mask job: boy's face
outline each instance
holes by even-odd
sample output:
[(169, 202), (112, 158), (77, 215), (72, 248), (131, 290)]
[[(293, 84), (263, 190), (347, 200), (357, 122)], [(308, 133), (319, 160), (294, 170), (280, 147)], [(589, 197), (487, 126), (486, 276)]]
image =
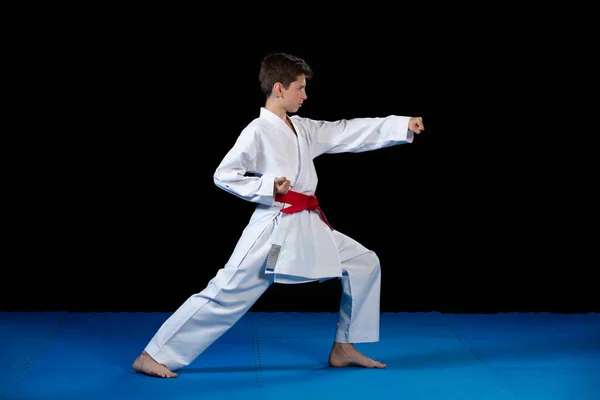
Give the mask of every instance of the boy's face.
[(284, 106), (287, 112), (294, 113), (298, 111), (302, 104), (307, 98), (306, 91), (306, 79), (304, 75), (299, 75), (295, 81), (291, 83), (287, 89), (283, 88), (282, 87), (283, 93)]

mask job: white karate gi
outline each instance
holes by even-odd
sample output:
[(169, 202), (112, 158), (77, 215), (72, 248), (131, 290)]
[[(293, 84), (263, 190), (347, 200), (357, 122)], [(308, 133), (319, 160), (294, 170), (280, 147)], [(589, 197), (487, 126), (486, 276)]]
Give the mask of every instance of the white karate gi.
[[(290, 214), (279, 212), (286, 205), (275, 201), (274, 178), (284, 176), (291, 181), (294, 191), (314, 195), (318, 181), (313, 159), (319, 155), (347, 152), (362, 152), (412, 142), (414, 133), (408, 130), (409, 117), (393, 116), (382, 118), (360, 118), (330, 122), (313, 120), (295, 115), (290, 118), (298, 136), (278, 116), (262, 107), (259, 116), (245, 128), (215, 171), (214, 182), (218, 187), (245, 200), (257, 203), (257, 207), (226, 264), (202, 291), (189, 297), (162, 325), (148, 344), (146, 350), (155, 360), (173, 370), (181, 368), (190, 363), (243, 316), (272, 283), (297, 283), (341, 277), (343, 293), (341, 301), (335, 341), (346, 343), (373, 342), (379, 339), (380, 264), (376, 254), (349, 237), (328, 227), (316, 211), (306, 210)], [(273, 271), (266, 271), (267, 258), (274, 244), (281, 246)]]

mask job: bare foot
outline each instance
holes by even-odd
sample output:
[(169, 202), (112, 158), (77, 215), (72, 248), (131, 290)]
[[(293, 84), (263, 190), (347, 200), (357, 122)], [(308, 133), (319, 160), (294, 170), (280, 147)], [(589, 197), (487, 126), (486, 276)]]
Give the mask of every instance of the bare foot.
[(355, 349), (353, 344), (334, 342), (332, 349), (329, 356), (329, 364), (333, 367), (346, 367), (351, 366), (369, 368), (386, 368), (386, 364), (370, 359)]
[(178, 376), (176, 373), (172, 372), (165, 366), (161, 364), (156, 361), (144, 350), (141, 355), (134, 361), (133, 365), (133, 369), (138, 373), (145, 374), (153, 377), (168, 378), (174, 378)]

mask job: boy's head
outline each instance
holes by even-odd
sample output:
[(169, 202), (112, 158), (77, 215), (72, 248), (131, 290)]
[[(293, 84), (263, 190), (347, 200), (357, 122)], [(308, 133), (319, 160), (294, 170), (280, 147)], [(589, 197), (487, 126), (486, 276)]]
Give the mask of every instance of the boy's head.
[(300, 75), (304, 75), (307, 80), (311, 79), (313, 74), (312, 70), (306, 61), (290, 54), (282, 53), (273, 53), (264, 57), (261, 63), (259, 75), (259, 79), (261, 90), (266, 97), (270, 96), (275, 83), (280, 82), (286, 90), (291, 83), (295, 81)]

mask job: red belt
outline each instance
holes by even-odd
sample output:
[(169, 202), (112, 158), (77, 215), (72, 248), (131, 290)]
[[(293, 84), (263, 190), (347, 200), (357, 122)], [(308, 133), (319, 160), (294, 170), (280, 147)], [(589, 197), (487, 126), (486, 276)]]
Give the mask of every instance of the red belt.
[(275, 198), (276, 201), (284, 203), (291, 204), (291, 206), (281, 209), (281, 212), (288, 214), (308, 209), (309, 210), (318, 211), (322, 220), (333, 230), (332, 226), (329, 223), (320, 207), (316, 196), (312, 195), (308, 195), (289, 190), (285, 195), (277, 194)]

